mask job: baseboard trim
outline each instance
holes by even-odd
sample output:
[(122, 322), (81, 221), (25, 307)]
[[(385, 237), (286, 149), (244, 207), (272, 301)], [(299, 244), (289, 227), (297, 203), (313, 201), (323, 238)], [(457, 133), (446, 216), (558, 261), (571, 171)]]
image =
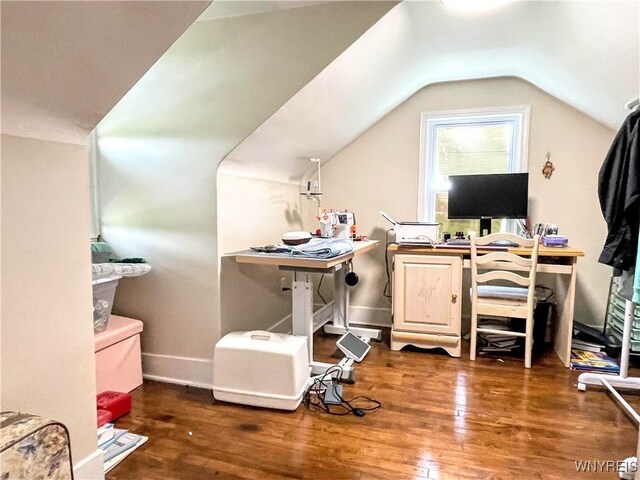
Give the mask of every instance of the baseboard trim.
[[(206, 359), (147, 353), (142, 353), (143, 378), (167, 383), (211, 389), (213, 380), (213, 359)], [(367, 325), (381, 327), (391, 327), (391, 311), (387, 308), (383, 308), (356, 306), (350, 306), (349, 311), (350, 323), (356, 325)], [(326, 305), (321, 305), (314, 313), (314, 330), (318, 329), (333, 318), (333, 301)], [(271, 332), (291, 334), (291, 315), (287, 315), (267, 329)]]
[(143, 378), (150, 380), (209, 389), (212, 389), (213, 373), (213, 359), (206, 359), (176, 356), (147, 353), (142, 353), (143, 374)]
[(80, 461), (75, 464), (73, 468), (74, 472), (74, 480), (104, 480), (105, 477), (104, 472), (104, 467), (103, 454), (102, 450), (98, 449)]
[[(350, 324), (359, 325), (367, 325), (381, 327), (392, 327), (391, 312), (390, 308), (355, 306), (349, 306), (349, 320)], [(317, 309), (314, 313), (314, 331), (316, 331), (327, 322), (331, 320), (333, 313), (333, 300), (325, 305), (314, 305)], [(271, 332), (291, 334), (291, 313), (285, 317), (272, 325), (267, 330)]]
[(391, 314), (391, 309), (389, 308), (370, 307), (360, 306), (349, 306), (349, 323), (356, 325), (367, 325), (381, 327), (392, 327)]

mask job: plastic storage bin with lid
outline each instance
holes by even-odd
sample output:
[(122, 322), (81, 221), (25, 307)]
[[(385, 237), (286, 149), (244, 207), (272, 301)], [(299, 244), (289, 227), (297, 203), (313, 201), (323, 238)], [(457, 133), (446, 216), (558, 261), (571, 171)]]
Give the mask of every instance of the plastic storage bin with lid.
[(99, 333), (107, 329), (110, 315), (112, 310), (116, 289), (118, 282), (122, 277), (118, 275), (114, 275), (97, 279), (92, 281), (93, 293), (93, 310), (94, 332)]

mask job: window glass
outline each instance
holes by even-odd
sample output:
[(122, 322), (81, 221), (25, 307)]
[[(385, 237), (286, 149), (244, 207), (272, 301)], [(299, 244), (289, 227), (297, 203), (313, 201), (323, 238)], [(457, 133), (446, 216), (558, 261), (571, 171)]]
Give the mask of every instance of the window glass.
[[(441, 236), (443, 232), (448, 232), (452, 234), (452, 236), (458, 231), (462, 231), (466, 234), (470, 231), (479, 232), (479, 220), (448, 219), (447, 214), (448, 208), (448, 196), (446, 192), (442, 192), (440, 193), (436, 193), (436, 203), (435, 222), (439, 224), (439, 229)], [(491, 232), (499, 232), (501, 227), (501, 219), (493, 219), (491, 223)]]
[[(425, 163), (422, 169), (424, 176), (421, 192), (421, 220), (434, 221), (440, 224), (439, 233), (461, 231), (466, 232), (479, 230), (479, 220), (448, 219), (448, 175), (505, 173), (526, 171), (523, 160), (525, 121), (527, 112), (526, 108), (519, 107), (509, 111), (485, 112), (455, 112), (430, 115), (423, 113), (423, 134), (425, 150), (422, 157)], [(493, 219), (492, 224), (492, 232), (499, 232), (502, 224), (501, 219)], [(512, 228), (511, 222), (505, 224)]]

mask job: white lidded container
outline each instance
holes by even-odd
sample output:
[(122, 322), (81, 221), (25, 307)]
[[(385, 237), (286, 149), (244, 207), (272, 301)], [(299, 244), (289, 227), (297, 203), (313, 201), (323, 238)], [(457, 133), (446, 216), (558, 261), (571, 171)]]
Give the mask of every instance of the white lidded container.
[(288, 410), (295, 410), (301, 402), (310, 377), (309, 362), (306, 338), (263, 331), (231, 332), (217, 342), (214, 353), (214, 367), (213, 392), (216, 400), (268, 408)]

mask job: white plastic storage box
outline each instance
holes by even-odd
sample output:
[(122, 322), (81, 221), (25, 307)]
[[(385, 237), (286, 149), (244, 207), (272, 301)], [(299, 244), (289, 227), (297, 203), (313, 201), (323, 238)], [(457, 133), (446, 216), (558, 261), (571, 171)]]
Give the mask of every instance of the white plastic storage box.
[(301, 402), (310, 377), (309, 362), (306, 338), (262, 331), (232, 332), (220, 339), (215, 347), (213, 389), (214, 396), (217, 400), (275, 409), (295, 410)]
[(121, 276), (116, 275), (97, 279), (92, 281), (93, 295), (93, 305), (94, 309), (93, 314), (95, 332), (102, 332), (107, 328), (109, 319), (112, 309), (117, 285)]

